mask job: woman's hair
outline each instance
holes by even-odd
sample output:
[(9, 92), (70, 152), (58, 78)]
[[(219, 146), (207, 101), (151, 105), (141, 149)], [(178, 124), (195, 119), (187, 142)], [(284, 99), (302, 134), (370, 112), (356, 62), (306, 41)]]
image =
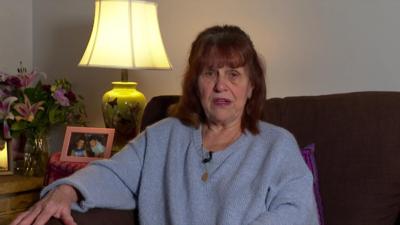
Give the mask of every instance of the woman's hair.
[(250, 82), (253, 88), (251, 97), (247, 100), (241, 121), (241, 127), (243, 132), (247, 128), (252, 134), (258, 134), (259, 130), (257, 125), (262, 113), (263, 106), (266, 96), (266, 89), (263, 66), (261, 64), (259, 58), (251, 40), (247, 34), (237, 26), (223, 25), (225, 26), (215, 26), (208, 28), (199, 34), (192, 44), (187, 67), (184, 74), (182, 95), (178, 103), (172, 106), (169, 111), (170, 115), (179, 119), (184, 123), (191, 126), (197, 127), (202, 123), (207, 123), (207, 118), (201, 104), (198, 83), (198, 78), (204, 68), (220, 68), (226, 65), (230, 67), (235, 68), (243, 66), (247, 69)]

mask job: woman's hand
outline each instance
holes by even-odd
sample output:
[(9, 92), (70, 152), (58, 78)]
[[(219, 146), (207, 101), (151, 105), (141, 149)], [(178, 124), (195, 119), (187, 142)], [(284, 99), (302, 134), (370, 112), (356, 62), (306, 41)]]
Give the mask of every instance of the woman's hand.
[(72, 186), (68, 185), (60, 185), (55, 189), (50, 192), (42, 199), (35, 204), (27, 211), (20, 214), (10, 225), (43, 225), (52, 217), (54, 217), (62, 220), (65, 225), (76, 225), (76, 224), (71, 215), (71, 204), (78, 201), (78, 195), (76, 191)]

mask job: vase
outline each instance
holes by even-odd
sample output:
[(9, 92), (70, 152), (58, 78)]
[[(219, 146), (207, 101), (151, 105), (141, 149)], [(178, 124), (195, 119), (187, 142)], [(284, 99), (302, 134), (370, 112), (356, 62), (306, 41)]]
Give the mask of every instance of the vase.
[(115, 128), (114, 141), (112, 151), (114, 153), (120, 150), (127, 142), (135, 137), (140, 132), (140, 124), (143, 114), (146, 102), (144, 95), (136, 89), (137, 83), (135, 82), (112, 82), (113, 89), (104, 94), (102, 104), (103, 116), (105, 124), (107, 128)]
[(21, 135), (12, 138), (11, 143), (12, 155), (14, 167), (14, 173), (22, 175), (21, 174), (23, 173), (21, 171), (23, 170), (24, 162), (24, 154), (26, 142), (26, 138), (25, 135), (21, 134)]
[(26, 142), (24, 150), (24, 157), (23, 164), (18, 173), (25, 176), (35, 176), (40, 177), (45, 175), (46, 171), (49, 154), (48, 151), (48, 143), (46, 135), (34, 135), (32, 136), (28, 136)]

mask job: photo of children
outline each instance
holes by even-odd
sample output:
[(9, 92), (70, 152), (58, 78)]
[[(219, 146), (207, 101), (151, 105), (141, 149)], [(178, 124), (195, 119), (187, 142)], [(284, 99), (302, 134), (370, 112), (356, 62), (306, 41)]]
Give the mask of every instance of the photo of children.
[(103, 157), (104, 152), (105, 150), (105, 146), (101, 142), (97, 136), (91, 136), (89, 139), (89, 143), (91, 154), (92, 154), (96, 157)]
[(72, 133), (71, 136), (69, 150), (67, 155), (69, 156), (80, 157), (91, 157), (102, 158), (104, 157), (105, 147), (105, 143), (107, 139), (107, 134), (101, 134), (81, 133)]
[(74, 145), (71, 150), (71, 156), (82, 157), (86, 157), (87, 155), (87, 153), (85, 147), (86, 140), (84, 135), (80, 135), (72, 144)]
[(67, 126), (64, 138), (63, 148), (62, 146), (60, 161), (83, 162), (89, 162), (94, 160), (105, 159), (109, 158), (111, 156), (111, 152), (114, 136), (115, 130), (111, 128), (83, 127)]

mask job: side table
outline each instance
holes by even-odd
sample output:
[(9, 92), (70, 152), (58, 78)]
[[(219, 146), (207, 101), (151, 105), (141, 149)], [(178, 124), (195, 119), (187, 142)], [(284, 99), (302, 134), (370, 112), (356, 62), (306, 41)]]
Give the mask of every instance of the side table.
[(9, 175), (7, 176), (0, 176), (0, 225), (6, 225), (10, 223), (19, 213), (25, 211), (39, 199), (39, 193), (43, 185), (43, 177), (30, 177), (15, 175)]

